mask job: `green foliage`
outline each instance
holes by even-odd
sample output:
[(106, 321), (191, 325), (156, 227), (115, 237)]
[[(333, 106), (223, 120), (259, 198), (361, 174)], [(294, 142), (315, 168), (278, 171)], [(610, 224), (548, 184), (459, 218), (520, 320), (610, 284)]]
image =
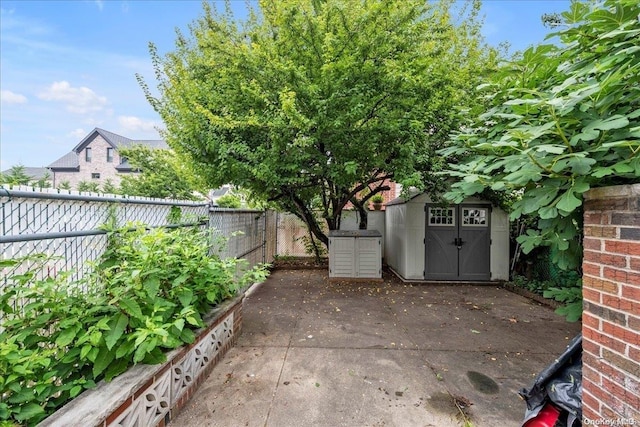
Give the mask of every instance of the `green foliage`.
[(544, 292), (555, 287), (561, 288), (580, 287), (576, 285), (580, 282), (580, 274), (574, 271), (562, 271), (553, 279), (528, 278), (518, 275), (513, 278), (512, 283), (517, 286), (535, 293), (544, 297)]
[(549, 281), (544, 281), (533, 279), (528, 279), (524, 276), (516, 276), (512, 279), (511, 283), (516, 286), (542, 296), (544, 292), (549, 288), (553, 286), (553, 283)]
[(546, 298), (552, 298), (565, 304), (565, 305), (556, 309), (556, 313), (566, 317), (567, 321), (572, 322), (578, 321), (581, 318), (583, 305), (581, 281), (579, 281), (575, 286), (569, 287), (555, 287), (547, 289), (542, 295)]
[(32, 183), (35, 187), (42, 189), (51, 187), (51, 175), (47, 172), (45, 172), (43, 176)]
[(371, 197), (371, 202), (374, 203), (382, 203), (384, 200), (383, 196), (380, 194), (376, 194)]
[(104, 182), (103, 187), (102, 189), (104, 193), (111, 194), (118, 194), (119, 190), (116, 185), (115, 185), (111, 179), (106, 179)]
[(565, 305), (556, 309), (556, 313), (565, 317), (567, 321), (574, 322), (580, 319), (582, 314), (582, 291), (580, 274), (574, 271), (562, 271), (552, 280), (527, 279), (525, 276), (515, 276), (512, 281), (514, 285), (528, 290), (544, 297), (564, 303)]
[(503, 66), (500, 71), (483, 85), (484, 98), (489, 108), (482, 114), (473, 117), (455, 137), (455, 145), (441, 152), (452, 159), (450, 175), (460, 178), (446, 198), (456, 202), (487, 189), (500, 192), (518, 192), (521, 196), (512, 203), (511, 219), (529, 215), (537, 218), (537, 224), (518, 239), (526, 253), (540, 246), (550, 246), (554, 262), (562, 269), (577, 269), (581, 264), (582, 199), (585, 192), (593, 187), (640, 182), (640, 47), (638, 41), (640, 34), (640, 4), (634, 0), (606, 0), (598, 3), (572, 2), (570, 10), (561, 15), (566, 27), (557, 32), (563, 46), (543, 45), (527, 49), (520, 59)]
[(233, 208), (237, 209), (241, 207), (241, 202), (240, 198), (232, 194), (225, 194), (216, 200), (216, 204), (220, 207), (225, 208)]
[(182, 229), (147, 229), (139, 224), (134, 230), (106, 227), (110, 243), (93, 274), (80, 282), (70, 281), (67, 273), (38, 280), (36, 274), (46, 266), (48, 259), (41, 255), (2, 262), (1, 267), (12, 267), (19, 263), (28, 263), (27, 273), (10, 275), (0, 298), (1, 318), (0, 331), (0, 419), (31, 425), (35, 424), (77, 395), (103, 379), (109, 381), (136, 363), (159, 363), (165, 360), (165, 351), (195, 341), (195, 330), (203, 326), (202, 316), (218, 303), (234, 294), (240, 287), (264, 279), (266, 274), (263, 266), (247, 270), (239, 259), (220, 259), (209, 255), (210, 233)]
[(32, 179), (29, 175), (26, 174), (24, 165), (16, 165), (11, 167), (8, 173), (0, 174), (0, 183), (4, 184), (17, 185), (29, 185)]
[(91, 192), (96, 193), (100, 191), (99, 184), (100, 183), (94, 182), (84, 181), (80, 181), (77, 186), (77, 191), (82, 192)]
[(71, 186), (69, 181), (65, 180), (60, 183), (57, 188), (60, 189), (67, 190), (71, 190)]
[(326, 257), (327, 253), (327, 249), (310, 234), (299, 238), (302, 242), (304, 246), (305, 252), (306, 254), (314, 256), (316, 260), (320, 260), (322, 257)]
[(187, 200), (192, 200), (196, 199), (194, 192), (203, 188), (189, 166), (175, 153), (170, 150), (160, 149), (152, 149), (146, 146), (139, 145), (120, 150), (121, 156), (126, 157), (130, 164), (140, 173), (124, 175), (121, 182), (120, 193), (129, 195), (159, 198), (167, 198)]
[(169, 214), (167, 216), (167, 222), (170, 224), (178, 224), (181, 222), (182, 218), (182, 209), (178, 206), (171, 206)]
[(228, 183), (251, 191), (257, 198), (273, 202), (279, 210), (291, 212), (304, 221), (319, 241), (325, 244), (329, 241), (311, 206), (318, 200), (322, 219), (330, 230), (338, 227), (343, 209), (349, 202), (362, 205), (361, 190), (382, 190), (388, 177), (407, 185), (425, 186), (441, 163), (434, 151), (447, 143), (449, 131), (459, 127), (454, 106), (475, 106), (474, 89), (482, 74), (494, 65), (496, 53), (481, 43), (478, 1), (461, 4), (453, 1), (394, 0), (366, 2), (339, 0), (316, 1), (284, 0), (259, 2), (260, 11), (251, 11), (245, 23), (236, 22), (230, 14), (220, 13), (204, 2), (204, 15), (191, 26), (191, 38), (179, 34), (175, 51), (161, 58), (152, 44), (150, 50), (159, 84), (157, 98), (138, 75), (148, 99), (168, 127), (164, 137), (174, 150), (185, 155), (213, 189)]

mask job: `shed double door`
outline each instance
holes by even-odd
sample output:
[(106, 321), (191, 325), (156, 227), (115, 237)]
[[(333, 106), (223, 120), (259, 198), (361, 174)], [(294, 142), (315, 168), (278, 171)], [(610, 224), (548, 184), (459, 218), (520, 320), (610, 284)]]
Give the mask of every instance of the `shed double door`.
[(491, 246), (490, 233), (490, 221), (491, 205), (475, 204), (467, 204), (444, 207), (435, 205), (427, 204), (425, 208), (426, 212), (425, 243), (425, 270), (424, 275), (426, 280), (444, 280), (481, 281), (490, 280), (490, 250)]

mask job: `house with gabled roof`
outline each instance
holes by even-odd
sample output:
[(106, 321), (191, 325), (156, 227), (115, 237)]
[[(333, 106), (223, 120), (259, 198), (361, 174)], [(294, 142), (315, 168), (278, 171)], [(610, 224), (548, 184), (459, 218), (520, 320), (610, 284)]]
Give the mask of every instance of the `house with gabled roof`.
[(75, 189), (81, 181), (96, 183), (102, 186), (108, 179), (114, 186), (119, 186), (123, 174), (136, 173), (125, 157), (119, 154), (119, 150), (137, 145), (143, 145), (155, 149), (169, 149), (168, 144), (163, 140), (134, 140), (96, 127), (68, 153), (47, 166), (53, 176), (53, 186), (58, 187), (64, 182), (68, 182), (71, 187)]

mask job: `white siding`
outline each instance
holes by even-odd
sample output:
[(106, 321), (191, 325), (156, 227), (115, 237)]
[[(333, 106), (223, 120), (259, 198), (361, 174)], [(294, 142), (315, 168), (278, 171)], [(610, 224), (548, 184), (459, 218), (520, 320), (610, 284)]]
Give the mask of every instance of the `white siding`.
[[(425, 264), (425, 212), (423, 207), (432, 200), (425, 194), (421, 194), (402, 204), (391, 205), (386, 207), (386, 244), (384, 250), (386, 263), (403, 278), (409, 280), (423, 280)], [(490, 258), (491, 280), (509, 280), (509, 226), (508, 215), (499, 208), (493, 207), (491, 217), (491, 237), (492, 241)], [(482, 203), (487, 203), (486, 201), (476, 198), (469, 198), (461, 204)]]
[(510, 267), (509, 263), (510, 257), (509, 223), (508, 216), (501, 208), (494, 207), (491, 216), (491, 238), (492, 242), (491, 249), (491, 280), (509, 280), (509, 271)]

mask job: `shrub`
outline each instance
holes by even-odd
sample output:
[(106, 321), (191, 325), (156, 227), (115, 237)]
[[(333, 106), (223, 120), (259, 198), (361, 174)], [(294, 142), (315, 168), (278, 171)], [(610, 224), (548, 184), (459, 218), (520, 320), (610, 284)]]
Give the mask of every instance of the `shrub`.
[(235, 293), (242, 286), (264, 279), (266, 274), (263, 266), (247, 269), (241, 260), (220, 258), (209, 254), (211, 239), (209, 233), (183, 229), (147, 229), (140, 225), (132, 229), (108, 230), (109, 246), (92, 274), (80, 282), (71, 281), (66, 273), (43, 279), (36, 278), (48, 261), (47, 257), (40, 255), (1, 262), (0, 267), (13, 267), (20, 263), (28, 263), (27, 273), (9, 275), (4, 291), (0, 296), (0, 372), (0, 419), (33, 425), (46, 417), (85, 389), (93, 387), (100, 380), (110, 380), (136, 363), (162, 363), (165, 359), (165, 351), (195, 341), (194, 331), (203, 326), (202, 316), (214, 306)]
[(566, 320), (570, 322), (574, 322), (580, 319), (582, 314), (582, 283), (579, 272), (574, 271), (558, 271), (555, 278), (551, 280), (528, 279), (522, 276), (515, 276), (512, 282), (514, 285), (528, 290), (537, 294), (541, 295), (545, 298), (554, 299), (565, 304), (556, 310), (557, 314), (565, 316)]
[(241, 202), (240, 198), (234, 195), (230, 194), (225, 194), (216, 200), (216, 204), (220, 207), (225, 208), (233, 208), (237, 209), (241, 207)]

